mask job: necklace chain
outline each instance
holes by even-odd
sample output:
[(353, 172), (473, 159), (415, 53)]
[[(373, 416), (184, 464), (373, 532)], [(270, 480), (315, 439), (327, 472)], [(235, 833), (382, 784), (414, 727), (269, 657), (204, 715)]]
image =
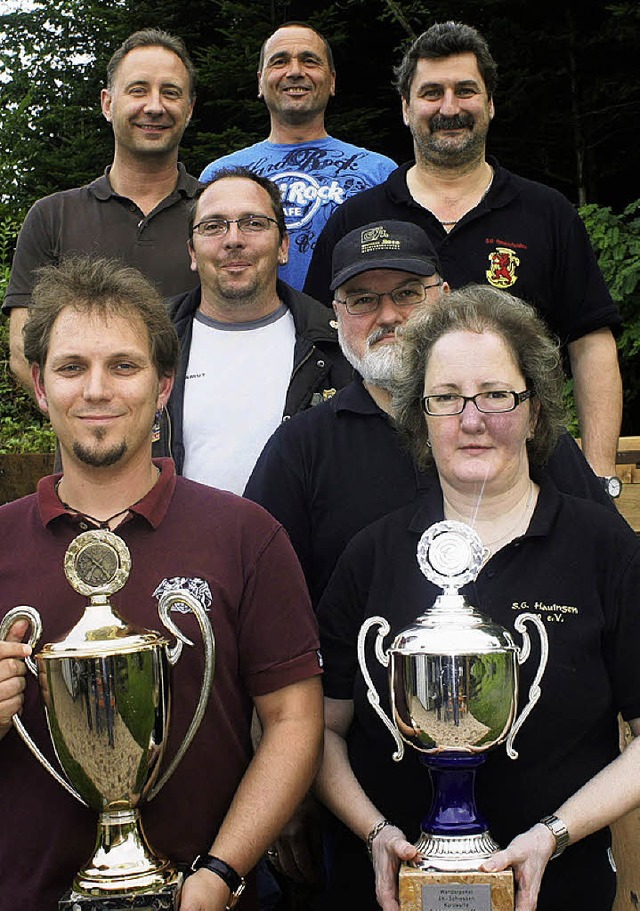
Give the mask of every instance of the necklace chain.
[[(530, 510), (534, 499), (535, 487), (534, 483), (530, 479), (526, 501), (524, 507), (517, 517), (514, 523), (500, 536), (490, 541), (484, 541), (485, 546), (493, 553), (504, 543), (507, 543), (515, 537), (516, 530), (522, 525)], [(453, 511), (461, 521), (465, 522), (465, 517), (445, 499), (446, 507), (447, 505), (446, 513)], [(467, 522), (471, 527), (475, 527), (475, 516), (471, 522)], [(451, 518), (447, 514), (445, 518)]]
[(457, 219), (453, 221), (443, 221), (439, 219), (438, 220), (443, 227), (453, 227), (457, 225), (468, 212), (477, 207), (487, 196), (492, 186), (495, 174), (494, 168), (491, 168), (491, 176), (488, 184), (478, 201), (474, 205), (470, 207)]
[[(124, 516), (132, 509), (140, 503), (147, 495), (150, 491), (146, 491), (145, 494), (133, 503), (117, 512), (106, 519), (101, 520), (75, 508), (63, 500), (58, 489), (64, 477), (61, 477), (56, 483), (54, 489), (59, 500), (64, 509), (75, 514), (80, 517), (89, 521), (96, 525), (98, 528), (109, 529), (112, 521), (120, 516)], [(157, 477), (160, 477), (160, 472), (156, 466)]]

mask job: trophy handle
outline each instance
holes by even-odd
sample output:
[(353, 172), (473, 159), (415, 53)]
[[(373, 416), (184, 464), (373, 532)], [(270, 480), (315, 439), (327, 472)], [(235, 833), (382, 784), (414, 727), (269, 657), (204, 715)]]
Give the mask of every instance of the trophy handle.
[(172, 775), (191, 743), (203, 719), (210, 694), (215, 670), (215, 640), (209, 619), (201, 603), (188, 591), (181, 589), (174, 589), (163, 593), (158, 604), (158, 613), (163, 624), (177, 638), (175, 645), (167, 649), (169, 663), (174, 666), (180, 657), (184, 644), (193, 646), (192, 642), (175, 624), (168, 612), (174, 604), (186, 604), (197, 619), (200, 628), (204, 649), (204, 671), (200, 696), (192, 719), (183, 742), (165, 771), (157, 783), (150, 791), (147, 800), (153, 799)]
[(540, 616), (530, 613), (525, 613), (518, 616), (514, 625), (516, 630), (523, 635), (523, 643), (521, 649), (517, 651), (518, 664), (523, 664), (530, 656), (531, 644), (529, 633), (526, 628), (526, 623), (531, 622), (537, 627), (540, 639), (541, 653), (539, 665), (533, 682), (529, 690), (529, 698), (527, 703), (513, 725), (507, 738), (506, 749), (509, 758), (517, 759), (519, 754), (513, 747), (513, 743), (520, 728), (540, 698), (541, 693), (540, 682), (546, 668), (549, 653), (547, 632)]
[[(27, 605), (21, 605), (10, 609), (0, 623), (0, 640), (5, 640), (12, 625), (19, 620), (27, 620), (30, 625), (30, 631), (28, 644), (34, 649), (42, 634), (43, 627), (41, 618), (37, 610)], [(35, 757), (41, 764), (63, 788), (85, 806), (88, 806), (81, 796), (52, 765), (33, 740), (17, 713), (12, 719), (13, 724), (22, 740)], [(29, 656), (24, 659), (29, 671), (37, 678), (38, 670), (35, 661)]]
[(380, 627), (375, 643), (375, 653), (377, 660), (387, 669), (389, 665), (389, 654), (383, 650), (383, 641), (390, 631), (390, 626), (386, 619), (376, 616), (367, 619), (363, 624), (359, 632), (357, 648), (360, 667), (367, 686), (367, 697), (372, 707), (394, 738), (397, 748), (392, 757), (396, 761), (400, 761), (404, 754), (404, 744), (396, 727), (381, 706), (379, 696), (367, 667), (365, 651), (366, 638), (369, 630), (375, 626)]

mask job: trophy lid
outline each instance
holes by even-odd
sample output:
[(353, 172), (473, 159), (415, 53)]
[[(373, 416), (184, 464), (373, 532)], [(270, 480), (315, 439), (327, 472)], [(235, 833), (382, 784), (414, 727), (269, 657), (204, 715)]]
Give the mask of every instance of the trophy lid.
[(80, 534), (72, 542), (66, 552), (64, 560), (64, 570), (69, 583), (78, 593), (91, 596), (81, 618), (69, 632), (58, 642), (46, 644), (38, 656), (42, 658), (87, 657), (118, 653), (129, 653), (167, 644), (167, 640), (155, 632), (140, 628), (125, 621), (110, 604), (108, 596), (120, 590), (128, 579), (131, 567), (130, 552), (121, 537), (106, 529), (95, 529)]
[(457, 590), (475, 579), (489, 554), (479, 536), (472, 528), (458, 521), (446, 520), (434, 524), (424, 532), (418, 544), (417, 559), (422, 573), (432, 582), (443, 589), (433, 604), (410, 626), (399, 632), (389, 651), (403, 655), (477, 655), (491, 652), (518, 651), (509, 631), (475, 608)]

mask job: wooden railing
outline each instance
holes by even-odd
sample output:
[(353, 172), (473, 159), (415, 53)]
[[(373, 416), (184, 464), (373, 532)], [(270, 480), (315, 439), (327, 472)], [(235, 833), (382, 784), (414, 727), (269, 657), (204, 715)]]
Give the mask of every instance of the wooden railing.
[(616, 461), (616, 473), (623, 483), (622, 493), (617, 502), (619, 510), (635, 531), (640, 533), (640, 436), (620, 437), (618, 445), (618, 451)]

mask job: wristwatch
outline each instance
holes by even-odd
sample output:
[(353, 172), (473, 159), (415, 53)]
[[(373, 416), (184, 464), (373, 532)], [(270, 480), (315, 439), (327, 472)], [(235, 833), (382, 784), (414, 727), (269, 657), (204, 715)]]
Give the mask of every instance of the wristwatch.
[(226, 907), (227, 911), (232, 911), (238, 903), (240, 898), (246, 887), (246, 882), (245, 878), (239, 875), (236, 870), (227, 863), (219, 858), (210, 854), (201, 854), (196, 857), (191, 865), (191, 871), (194, 872), (201, 868), (205, 868), (219, 876), (226, 884), (230, 890), (230, 895)]
[(622, 489), (622, 481), (616, 476), (603, 476), (599, 478), (602, 483), (607, 494), (612, 498), (617, 498), (620, 496)]
[(541, 819), (540, 823), (546, 826), (554, 836), (556, 841), (556, 847), (550, 859), (552, 860), (560, 856), (568, 845), (570, 840), (569, 832), (565, 824), (556, 815), (550, 815)]

